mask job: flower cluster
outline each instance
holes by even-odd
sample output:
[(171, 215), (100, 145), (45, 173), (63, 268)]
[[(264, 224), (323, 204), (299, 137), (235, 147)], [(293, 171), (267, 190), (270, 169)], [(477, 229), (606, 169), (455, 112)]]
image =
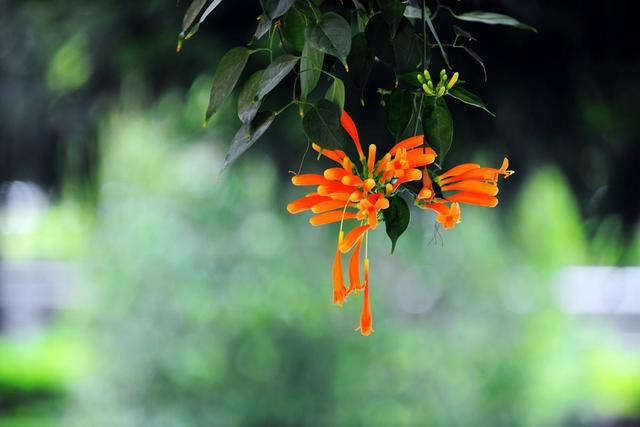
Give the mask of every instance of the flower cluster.
[[(363, 300), (359, 329), (362, 335), (368, 335), (373, 331), (370, 298), (369, 261), (367, 247), (369, 231), (375, 229), (384, 218), (382, 212), (389, 207), (390, 198), (399, 197), (398, 192), (403, 184), (422, 183), (415, 195), (415, 204), (424, 209), (431, 209), (437, 213), (436, 220), (446, 229), (454, 227), (460, 220), (460, 202), (492, 207), (499, 203), (495, 196), (498, 192), (497, 182), (500, 175), (507, 177), (514, 172), (507, 170), (508, 162), (506, 158), (500, 169), (484, 168), (474, 163), (461, 164), (439, 175), (426, 167), (435, 163), (437, 153), (426, 145), (423, 135), (417, 135), (398, 142), (385, 154), (377, 159), (377, 145), (369, 144), (366, 155), (363, 150), (355, 123), (345, 111), (341, 117), (341, 124), (353, 141), (359, 157), (359, 164), (355, 164), (343, 150), (327, 150), (313, 143), (312, 148), (321, 155), (336, 162), (338, 166), (326, 169), (323, 174), (300, 174), (292, 177), (292, 183), (297, 186), (315, 186), (315, 191), (288, 204), (287, 209), (292, 214), (310, 210), (315, 214), (309, 221), (314, 226), (340, 222), (336, 252), (333, 265), (333, 303), (340, 306), (350, 294), (358, 295), (362, 290)], [(345, 284), (342, 263), (342, 255), (351, 252), (348, 268), (348, 288)], [(358, 224), (345, 235), (344, 230), (345, 222), (353, 220)], [(360, 273), (361, 259), (361, 249), (364, 241), (363, 278)]]

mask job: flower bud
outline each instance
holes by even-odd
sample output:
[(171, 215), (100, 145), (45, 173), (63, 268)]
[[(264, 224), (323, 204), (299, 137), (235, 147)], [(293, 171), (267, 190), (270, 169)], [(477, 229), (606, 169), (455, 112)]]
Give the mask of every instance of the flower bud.
[(438, 96), (440, 97), (444, 95), (445, 91), (446, 90), (444, 86), (441, 86), (438, 92)]
[(457, 72), (455, 72), (452, 77), (447, 84), (447, 89), (451, 89), (456, 83), (457, 82), (459, 77), (459, 73)]
[(432, 80), (430, 75), (429, 71), (425, 69), (423, 73), (426, 80), (428, 82)]
[(426, 83), (425, 82), (425, 80), (422, 74), (418, 73), (417, 76), (417, 80), (422, 84)]
[(433, 91), (431, 90), (427, 84), (423, 84), (422, 87), (425, 92), (430, 95), (433, 95)]

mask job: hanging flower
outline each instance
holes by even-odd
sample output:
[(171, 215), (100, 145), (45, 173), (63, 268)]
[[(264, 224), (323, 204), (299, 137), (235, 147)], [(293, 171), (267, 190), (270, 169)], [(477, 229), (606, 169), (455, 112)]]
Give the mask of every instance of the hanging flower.
[[(508, 164), (506, 159), (500, 169), (482, 168), (476, 164), (462, 164), (434, 177), (427, 167), (435, 162), (437, 153), (425, 144), (424, 135), (417, 135), (400, 141), (377, 160), (377, 147), (372, 143), (364, 153), (356, 126), (348, 113), (342, 112), (341, 125), (350, 136), (358, 155), (358, 164), (354, 163), (344, 151), (326, 149), (312, 143), (312, 147), (318, 154), (334, 161), (338, 165), (327, 169), (321, 174), (300, 174), (292, 177), (293, 185), (315, 187), (315, 191), (288, 204), (287, 208), (290, 213), (294, 214), (309, 210), (314, 214), (308, 221), (315, 226), (340, 222), (333, 268), (333, 303), (341, 306), (350, 295), (363, 295), (363, 303), (358, 330), (365, 336), (373, 332), (370, 296), (370, 262), (368, 256), (368, 234), (384, 220), (383, 212), (390, 207), (390, 199), (396, 197), (403, 184), (421, 182), (421, 188), (416, 195), (416, 204), (423, 208), (437, 211), (436, 219), (446, 229), (453, 228), (460, 220), (460, 202), (494, 207), (497, 203), (497, 180), (499, 175), (508, 176), (513, 172), (507, 170)], [(341, 256), (351, 252), (348, 267), (348, 288), (345, 283)], [(345, 235), (345, 229), (351, 220), (355, 224)], [(360, 268), (362, 261), (364, 277), (361, 281)], [(361, 249), (364, 243), (364, 259), (361, 260)]]

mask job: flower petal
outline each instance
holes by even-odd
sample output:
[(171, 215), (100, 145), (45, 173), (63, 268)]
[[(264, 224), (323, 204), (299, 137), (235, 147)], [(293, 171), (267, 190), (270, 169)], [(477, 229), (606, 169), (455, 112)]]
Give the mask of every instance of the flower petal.
[(294, 175), (291, 179), (292, 183), (297, 186), (316, 185), (326, 184), (331, 182), (326, 179), (323, 175), (317, 174), (300, 174)]
[(358, 240), (370, 227), (369, 225), (363, 225), (357, 227), (353, 229), (347, 234), (345, 238), (339, 245), (339, 250), (343, 253), (347, 253), (355, 244)]
[(441, 187), (442, 191), (449, 191), (456, 190), (484, 194), (490, 196), (494, 196), (498, 194), (499, 190), (497, 185), (480, 181), (462, 181), (456, 183), (448, 184)]
[(406, 139), (399, 142), (394, 146), (393, 146), (389, 152), (393, 157), (399, 149), (410, 149), (414, 148), (423, 144), (424, 140), (424, 135), (417, 135)]
[(342, 305), (346, 297), (346, 292), (343, 275), (342, 269), (341, 258), (341, 254), (339, 250), (336, 250), (336, 254), (334, 259), (333, 268), (333, 303), (340, 306)]
[(287, 210), (293, 214), (301, 212), (312, 208), (316, 204), (324, 201), (331, 200), (331, 198), (325, 196), (321, 196), (316, 194), (304, 197), (291, 202), (287, 206)]
[(476, 205), (488, 207), (495, 207), (498, 203), (498, 199), (494, 197), (483, 194), (470, 192), (461, 192), (447, 197), (447, 200), (454, 202), (458, 202)]
[(360, 141), (357, 129), (354, 122), (347, 112), (343, 111), (341, 118), (341, 125), (350, 136), (356, 146), (360, 159), (364, 159), (364, 154), (362, 150)]
[(351, 212), (344, 212), (344, 217), (342, 211), (338, 210), (336, 211), (331, 211), (319, 214), (314, 216), (309, 219), (309, 221), (312, 225), (317, 226), (324, 225), (329, 223), (338, 222), (342, 220), (352, 219), (356, 218), (356, 214)]
[(360, 281), (360, 272), (359, 268), (360, 256), (360, 250), (363, 239), (361, 237), (357, 243), (349, 261), (349, 287), (347, 291), (347, 295), (362, 288), (362, 285)]

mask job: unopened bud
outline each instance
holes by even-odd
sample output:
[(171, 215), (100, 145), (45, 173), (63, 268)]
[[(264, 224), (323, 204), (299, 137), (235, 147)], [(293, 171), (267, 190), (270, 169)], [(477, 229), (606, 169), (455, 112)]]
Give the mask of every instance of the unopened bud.
[(443, 76), (447, 75), (446, 74), (446, 70), (444, 69), (442, 69), (440, 73), (440, 77), (442, 80)]
[(422, 87), (425, 92), (430, 95), (433, 95), (433, 91), (429, 88), (427, 84), (423, 84)]
[(426, 83), (425, 82), (425, 80), (422, 74), (418, 73), (417, 76), (417, 80), (422, 84)]
[(455, 72), (452, 77), (447, 84), (447, 89), (451, 89), (456, 83), (457, 82), (459, 77), (459, 73), (457, 72)]
[(446, 90), (444, 86), (440, 87), (440, 88), (438, 92), (438, 96), (440, 97), (444, 95), (445, 91)]
[(429, 71), (425, 69), (423, 73), (424, 75), (424, 79), (425, 77), (426, 81), (430, 81), (432, 80), (430, 75)]

